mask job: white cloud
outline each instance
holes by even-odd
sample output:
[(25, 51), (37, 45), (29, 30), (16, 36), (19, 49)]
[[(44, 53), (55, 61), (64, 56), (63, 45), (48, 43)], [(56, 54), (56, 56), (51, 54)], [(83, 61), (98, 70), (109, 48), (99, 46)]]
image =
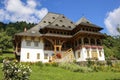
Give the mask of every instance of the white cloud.
[(105, 20), (104, 21), (106, 27), (110, 35), (120, 35), (120, 33), (118, 33), (117, 28), (120, 23), (120, 7), (116, 8), (118, 9), (115, 9), (107, 14), (107, 16)]
[(26, 3), (21, 1), (22, 0), (6, 0), (4, 3), (4, 8), (2, 9), (0, 9), (0, 16), (2, 16), (0, 19), (0, 21), (5, 21), (6, 20), (14, 22), (19, 21), (24, 21), (34, 23), (32, 22), (37, 23), (48, 13), (48, 12), (47, 8), (41, 8), (40, 10), (36, 8), (38, 7), (40, 3), (39, 4), (34, 0), (27, 0)]

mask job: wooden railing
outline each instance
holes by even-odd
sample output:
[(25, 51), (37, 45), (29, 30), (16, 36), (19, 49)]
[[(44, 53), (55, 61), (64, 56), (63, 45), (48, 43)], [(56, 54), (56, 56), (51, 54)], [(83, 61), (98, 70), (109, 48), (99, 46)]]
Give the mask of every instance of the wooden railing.
[(70, 49), (69, 49), (61, 54), (62, 55), (61, 58), (57, 58), (55, 54), (52, 58), (53, 63), (54, 62), (69, 62), (73, 61), (74, 57), (73, 51), (71, 47)]

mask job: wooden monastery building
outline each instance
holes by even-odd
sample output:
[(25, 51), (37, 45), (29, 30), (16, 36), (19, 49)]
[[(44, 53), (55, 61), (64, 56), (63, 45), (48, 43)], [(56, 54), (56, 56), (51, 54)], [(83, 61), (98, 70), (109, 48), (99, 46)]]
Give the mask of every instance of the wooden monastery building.
[(78, 62), (83, 61), (87, 61), (88, 59), (95, 60), (103, 61), (105, 60), (104, 51), (102, 44), (102, 40), (104, 37), (104, 35), (100, 32), (103, 28), (100, 27), (94, 24), (89, 21), (84, 17), (83, 17), (75, 23), (70, 20), (63, 15), (61, 14), (52, 13), (48, 13), (37, 25), (28, 30), (25, 29), (25, 31), (20, 33), (15, 34), (14, 39), (15, 49), (16, 55), (20, 57), (20, 61), (23, 62), (35, 62), (40, 61), (45, 62), (49, 62), (53, 61), (58, 62), (70, 62), (74, 60), (75, 60)]

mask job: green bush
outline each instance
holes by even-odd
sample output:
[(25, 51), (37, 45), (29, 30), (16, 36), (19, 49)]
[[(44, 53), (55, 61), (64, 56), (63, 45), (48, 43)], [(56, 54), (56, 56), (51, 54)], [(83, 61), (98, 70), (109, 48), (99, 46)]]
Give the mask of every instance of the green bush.
[(37, 66), (43, 67), (45, 65), (40, 61), (34, 64), (38, 65)]
[(22, 65), (22, 64), (15, 61), (10, 61), (6, 59), (4, 60), (3, 61), (3, 68), (2, 66), (3, 70), (2, 68), (4, 75), (4, 80), (29, 80), (30, 72), (31, 74), (31, 68), (30, 70), (29, 66)]
[(58, 63), (54, 62), (50, 64), (53, 65), (51, 66), (58, 67)]
[(93, 61), (90, 60), (92, 59), (88, 59), (87, 62), (87, 66), (89, 67), (95, 64), (95, 62)]
[(91, 72), (94, 71), (90, 68), (86, 67), (81, 67), (78, 65), (74, 63), (60, 63), (59, 66), (60, 67), (65, 69), (68, 70), (75, 72)]
[(45, 66), (51, 66), (51, 64), (49, 63), (44, 63)]
[(116, 63), (112, 64), (112, 66), (111, 71), (116, 72), (120, 72), (120, 63)]
[(0, 58), (0, 63), (2, 63), (3, 62), (3, 58), (1, 56)]

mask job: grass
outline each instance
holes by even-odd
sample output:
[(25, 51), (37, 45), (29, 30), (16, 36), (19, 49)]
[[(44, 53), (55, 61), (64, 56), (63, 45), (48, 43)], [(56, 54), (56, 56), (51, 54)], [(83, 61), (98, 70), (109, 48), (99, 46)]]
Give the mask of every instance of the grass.
[(12, 53), (5, 53), (1, 55), (0, 56), (0, 57), (5, 58), (6, 57), (15, 58), (15, 55)]
[[(32, 70), (31, 77), (30, 75), (30, 80), (120, 80), (120, 73), (116, 72), (110, 72), (112, 71), (106, 72), (94, 72), (86, 73), (74, 72), (67, 70), (57, 67), (49, 66), (44, 66), (42, 67), (32, 64), (30, 66)], [(0, 63), (0, 80), (4, 79), (3, 78), (2, 67), (1, 69), (2, 63)], [(14, 55), (12, 54), (3, 54), (2, 57), (12, 57), (13, 59)]]
[(45, 66), (42, 68), (41, 68), (37, 66), (32, 66), (32, 71), (33, 69), (30, 79), (33, 80), (120, 80), (120, 73), (108, 72), (97, 72), (85, 73), (73, 72), (66, 70), (56, 67), (49, 66)]

